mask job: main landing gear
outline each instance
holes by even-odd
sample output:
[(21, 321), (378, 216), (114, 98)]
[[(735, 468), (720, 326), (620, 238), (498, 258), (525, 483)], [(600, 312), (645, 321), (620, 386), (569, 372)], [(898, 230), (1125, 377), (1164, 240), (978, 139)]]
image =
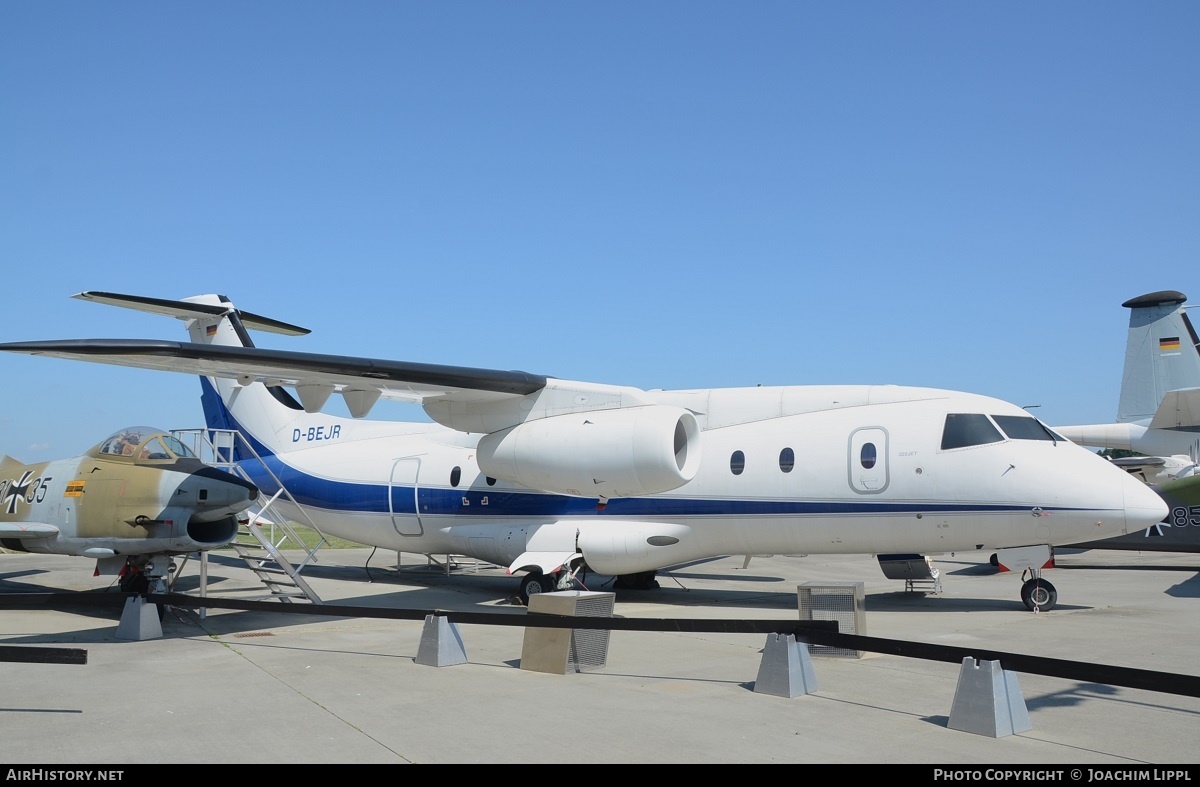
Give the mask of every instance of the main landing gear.
[(540, 593), (544, 593), (575, 589), (577, 587), (583, 587), (582, 581), (578, 578), (582, 573), (585, 577), (586, 568), (582, 561), (575, 561), (569, 570), (564, 569), (548, 574), (537, 572), (530, 572), (521, 577), (519, 589), (519, 598), (522, 605), (528, 606), (530, 596)]
[(170, 578), (178, 569), (174, 561), (168, 554), (130, 556), (118, 574), (118, 587), (122, 592), (142, 594), (151, 593), (164, 594), (169, 592)]
[[(534, 573), (527, 573), (520, 579), (519, 596), (521, 604), (528, 606), (530, 596), (535, 594), (580, 588), (586, 589), (580, 576), (586, 578), (586, 567), (582, 564), (577, 564), (570, 570), (561, 570), (552, 574)], [(613, 584), (613, 589), (634, 590), (652, 590), (660, 587), (656, 577), (656, 571), (646, 571), (630, 574), (617, 576)]]
[(121, 592), (143, 595), (149, 592), (150, 582), (148, 578), (140, 568), (131, 563), (127, 563), (118, 578), (118, 586)]
[[(168, 578), (178, 569), (173, 560), (166, 554), (132, 556), (122, 568), (118, 577), (118, 587), (123, 592), (144, 596), (148, 594), (166, 594), (169, 590)], [(160, 620), (164, 617), (165, 608), (158, 604), (158, 615)]]
[(527, 573), (521, 579), (519, 589), (519, 597), (522, 605), (528, 606), (530, 596), (541, 593), (556, 591), (556, 580), (552, 579), (553, 575), (538, 573)]

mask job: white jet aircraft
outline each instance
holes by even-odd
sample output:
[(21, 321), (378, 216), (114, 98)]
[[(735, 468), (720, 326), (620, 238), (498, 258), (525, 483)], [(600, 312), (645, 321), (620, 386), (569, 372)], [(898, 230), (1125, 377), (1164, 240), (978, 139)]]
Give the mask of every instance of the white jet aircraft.
[[(1167, 290), (1147, 294), (1125, 301), (1122, 306), (1131, 309), (1117, 419), (1115, 423), (1054, 427), (1060, 434), (1079, 444), (1096, 448), (1130, 450), (1152, 457), (1185, 457), (1194, 466), (1200, 453), (1200, 340), (1186, 312), (1186, 296), (1179, 291)], [(1176, 472), (1173, 477), (1185, 477), (1193, 472), (1185, 463), (1175, 460), (1183, 474)], [(1130, 467), (1143, 465), (1128, 461)]]
[[(1028, 569), (1020, 597), (1031, 611), (1052, 609), (1058, 593), (1040, 574), (1051, 563), (1051, 547), (1142, 530), (1163, 520), (1167, 504), (1146, 485), (1092, 452), (1067, 441), (1018, 406), (981, 395), (890, 385), (827, 385), (663, 391), (580, 382), (526, 373), (273, 350), (253, 347), (247, 328), (301, 336), (308, 330), (239, 310), (224, 296), (202, 295), (179, 301), (89, 291), (75, 297), (184, 319), (192, 341), (81, 339), (0, 344), (0, 350), (201, 375), (207, 427), (237, 430), (263, 461), (242, 450), (235, 459), (267, 497), (285, 489), (305, 510), (289, 512), (297, 521), (311, 521), (327, 534), (399, 552), (464, 555), (524, 572), (520, 596), (573, 587), (584, 570), (652, 588), (655, 571), (695, 560), (727, 555), (784, 554), (870, 554), (883, 561), (977, 550), (995, 550), (1007, 567)], [(435, 423), (404, 423), (361, 419), (380, 398), (420, 403)], [(343, 397), (351, 419), (324, 414), (320, 409), (335, 391)], [(286, 496), (274, 503), (288, 513)]]

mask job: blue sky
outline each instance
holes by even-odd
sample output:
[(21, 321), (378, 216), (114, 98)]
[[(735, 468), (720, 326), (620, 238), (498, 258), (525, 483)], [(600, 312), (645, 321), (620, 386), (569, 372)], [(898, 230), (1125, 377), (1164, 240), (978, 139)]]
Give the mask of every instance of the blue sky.
[[(649, 389), (822, 383), (894, 383), (968, 390), (1032, 406), (1051, 425), (1111, 421), (1115, 417), (1128, 317), (1123, 300), (1165, 288), (1200, 298), (1195, 268), (1200, 240), (1200, 4), (1193, 2), (509, 2), (8, 2), (0, 4), (0, 258), (8, 285), (0, 318), (0, 341), (70, 338), (184, 338), (176, 320), (71, 300), (81, 290), (106, 290), (170, 299), (218, 291), (249, 311), (312, 328), (304, 339), (259, 334), (261, 347), (507, 369)], [(29, 462), (78, 454), (122, 426), (200, 427), (199, 385), (193, 377), (7, 354), (0, 358), (0, 451)]]

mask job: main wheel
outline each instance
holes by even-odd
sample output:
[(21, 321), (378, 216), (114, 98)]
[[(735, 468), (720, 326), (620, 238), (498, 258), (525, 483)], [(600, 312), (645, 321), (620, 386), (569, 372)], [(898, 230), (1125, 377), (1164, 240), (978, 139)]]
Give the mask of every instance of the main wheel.
[(530, 596), (535, 594), (547, 592), (553, 592), (555, 589), (552, 578), (544, 574), (538, 573), (528, 573), (520, 580), (519, 596), (523, 605), (528, 606)]
[(1021, 598), (1026, 607), (1031, 611), (1048, 611), (1055, 606), (1057, 598), (1056, 590), (1052, 584), (1042, 579), (1031, 579), (1024, 583), (1021, 590)]

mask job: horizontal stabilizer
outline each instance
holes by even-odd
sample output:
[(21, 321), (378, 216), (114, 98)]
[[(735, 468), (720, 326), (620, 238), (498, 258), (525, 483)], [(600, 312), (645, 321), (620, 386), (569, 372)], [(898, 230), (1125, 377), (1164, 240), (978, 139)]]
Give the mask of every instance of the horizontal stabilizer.
[(1164, 466), (1167, 460), (1163, 457), (1123, 457), (1109, 459), (1113, 464), (1126, 469), (1134, 468), (1141, 469), (1139, 468), (1159, 467)]
[[(229, 312), (230, 308), (211, 304), (136, 296), (104, 292), (89, 291), (77, 294), (74, 298), (183, 319), (187, 319), (220, 316)], [(298, 336), (310, 333), (308, 329), (258, 315), (238, 309), (237, 311), (243, 324), (247, 328), (288, 335)]]
[(1149, 426), (1152, 429), (1182, 429), (1200, 427), (1200, 388), (1187, 388), (1169, 391), (1165, 394)]
[(0, 526), (0, 538), (32, 539), (39, 538), (50, 538), (58, 535), (60, 529), (50, 524), (31, 522), (2, 522)]
[(1185, 455), (1158, 456), (1156, 457), (1144, 456), (1110, 459), (1113, 464), (1123, 469), (1147, 483), (1156, 484), (1176, 479), (1187, 478), (1197, 475), (1197, 463), (1192, 457)]

